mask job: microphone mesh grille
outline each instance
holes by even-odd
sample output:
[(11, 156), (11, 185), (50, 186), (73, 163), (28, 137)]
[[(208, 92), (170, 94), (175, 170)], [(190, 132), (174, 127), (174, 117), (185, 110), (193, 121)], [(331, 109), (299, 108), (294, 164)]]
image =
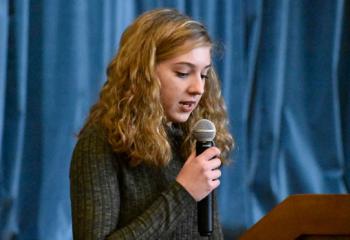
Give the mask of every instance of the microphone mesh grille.
[(210, 121), (206, 119), (201, 119), (195, 123), (193, 131), (194, 138), (198, 141), (204, 142), (205, 141), (212, 141), (215, 137), (216, 133), (216, 129), (214, 124)]

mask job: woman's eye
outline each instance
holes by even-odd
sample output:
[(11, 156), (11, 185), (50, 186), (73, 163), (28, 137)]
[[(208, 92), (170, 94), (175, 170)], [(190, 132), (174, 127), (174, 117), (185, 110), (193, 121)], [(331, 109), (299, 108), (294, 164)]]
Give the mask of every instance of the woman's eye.
[(208, 76), (206, 75), (201, 75), (201, 77), (203, 80), (207, 80), (208, 78)]
[(189, 74), (188, 73), (180, 72), (176, 72), (176, 76), (182, 78), (184, 78), (188, 76)]

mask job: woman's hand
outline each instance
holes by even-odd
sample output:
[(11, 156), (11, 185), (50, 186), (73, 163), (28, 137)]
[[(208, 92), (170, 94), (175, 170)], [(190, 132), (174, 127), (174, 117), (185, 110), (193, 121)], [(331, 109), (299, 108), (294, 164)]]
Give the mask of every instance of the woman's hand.
[(221, 164), (221, 160), (218, 158), (220, 154), (220, 150), (216, 147), (212, 147), (207, 149), (197, 157), (194, 150), (186, 161), (175, 180), (182, 185), (196, 201), (200, 201), (209, 194), (209, 193), (220, 185), (220, 180), (218, 179), (221, 175), (221, 172), (219, 168)]

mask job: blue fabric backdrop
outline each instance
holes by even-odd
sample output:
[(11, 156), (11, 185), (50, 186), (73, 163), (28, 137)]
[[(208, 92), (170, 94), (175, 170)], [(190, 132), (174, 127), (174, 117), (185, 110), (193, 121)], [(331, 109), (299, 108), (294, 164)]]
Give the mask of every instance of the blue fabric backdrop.
[(206, 0), (131, 1), (115, 0), (96, 1), (76, 0), (72, 1), (50, 0), (0, 0), (0, 239), (49, 239), (58, 240), (71, 239), (71, 227), (68, 170), (75, 137), (92, 103), (96, 101), (99, 90), (105, 80), (105, 68), (116, 51), (121, 33), (138, 14), (157, 7), (173, 7), (206, 24), (214, 39), (224, 47), (223, 54), (216, 57), (215, 63), (222, 80), (223, 92), (228, 106), (232, 132), (236, 136), (237, 145), (232, 164), (224, 169), (219, 195), (221, 218), (227, 240), (236, 238), (287, 196), (296, 193), (350, 193), (350, 2), (343, 0)]

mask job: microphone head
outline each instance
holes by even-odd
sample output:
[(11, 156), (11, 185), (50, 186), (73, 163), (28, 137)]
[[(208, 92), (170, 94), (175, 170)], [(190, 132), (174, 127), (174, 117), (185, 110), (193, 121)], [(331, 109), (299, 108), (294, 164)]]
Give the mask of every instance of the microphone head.
[(194, 138), (198, 141), (202, 142), (209, 141), (213, 141), (213, 140), (215, 137), (216, 133), (216, 129), (214, 124), (210, 121), (206, 119), (201, 119), (195, 123), (193, 131)]

